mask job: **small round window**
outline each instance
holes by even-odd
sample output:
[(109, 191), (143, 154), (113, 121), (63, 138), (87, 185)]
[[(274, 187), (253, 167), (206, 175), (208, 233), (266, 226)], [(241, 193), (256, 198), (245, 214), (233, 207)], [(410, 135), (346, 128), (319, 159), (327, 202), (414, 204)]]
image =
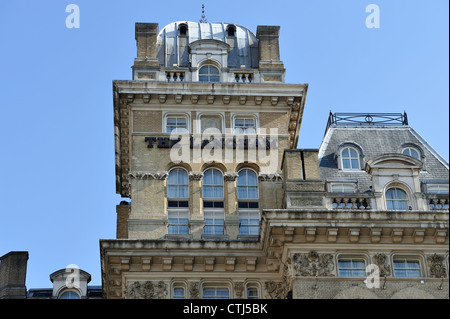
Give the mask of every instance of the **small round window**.
[(219, 82), (220, 78), (219, 70), (215, 67), (211, 65), (208, 65), (201, 67), (199, 71), (199, 81), (202, 82)]
[(420, 155), (419, 152), (416, 148), (410, 147), (406, 147), (408, 148), (403, 149), (402, 154), (407, 155), (413, 157), (417, 159), (420, 159)]

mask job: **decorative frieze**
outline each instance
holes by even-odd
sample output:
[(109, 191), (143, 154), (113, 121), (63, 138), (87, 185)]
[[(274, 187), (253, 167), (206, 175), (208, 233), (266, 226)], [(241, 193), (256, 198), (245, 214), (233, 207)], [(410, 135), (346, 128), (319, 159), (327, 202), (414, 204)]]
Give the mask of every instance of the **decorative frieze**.
[(282, 175), (277, 173), (271, 174), (266, 174), (260, 173), (258, 177), (260, 181), (281, 181), (282, 179)]
[(293, 265), (294, 275), (305, 276), (334, 276), (333, 271), (335, 267), (332, 254), (320, 254), (315, 251), (311, 251), (307, 254), (293, 254), (292, 261)]
[(159, 172), (155, 171), (150, 172), (148, 171), (133, 171), (129, 173), (130, 177), (137, 180), (164, 180), (168, 177), (168, 173), (167, 171), (163, 171)]
[(427, 260), (429, 268), (430, 277), (435, 278), (447, 278), (447, 271), (445, 265), (445, 256), (441, 255), (434, 254), (427, 257)]
[(379, 253), (375, 255), (372, 257), (374, 264), (376, 264), (378, 266), (379, 270), (379, 275), (380, 277), (384, 277), (391, 276), (391, 267), (389, 263), (388, 257), (383, 253)]
[(266, 281), (264, 287), (266, 292), (269, 297), (269, 299), (286, 299), (287, 293), (288, 293), (288, 289), (285, 283), (283, 282)]
[(136, 281), (129, 284), (124, 293), (125, 297), (128, 299), (165, 299), (168, 294), (167, 284), (162, 281), (157, 282), (155, 281), (148, 281), (142, 282)]

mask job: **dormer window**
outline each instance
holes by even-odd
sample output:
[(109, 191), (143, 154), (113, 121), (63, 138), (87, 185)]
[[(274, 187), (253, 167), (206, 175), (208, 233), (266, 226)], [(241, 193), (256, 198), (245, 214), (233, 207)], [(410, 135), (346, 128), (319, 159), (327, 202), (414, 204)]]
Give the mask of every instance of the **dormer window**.
[(415, 148), (411, 147), (407, 147), (402, 150), (402, 154), (410, 156), (420, 160), (420, 155), (419, 151)]
[(236, 32), (236, 27), (233, 25), (228, 25), (227, 30), (227, 35), (230, 37), (234, 37)]
[(204, 65), (206, 66), (201, 67), (199, 71), (199, 81), (202, 82), (219, 82), (220, 80), (220, 75), (219, 70), (215, 67), (211, 65)]
[(351, 147), (347, 147), (342, 150), (341, 154), (342, 164), (342, 168), (346, 170), (359, 170), (360, 168), (359, 153), (355, 148)]
[(179, 35), (181, 36), (185, 36), (187, 35), (187, 31), (188, 29), (186, 24), (181, 24), (179, 27)]

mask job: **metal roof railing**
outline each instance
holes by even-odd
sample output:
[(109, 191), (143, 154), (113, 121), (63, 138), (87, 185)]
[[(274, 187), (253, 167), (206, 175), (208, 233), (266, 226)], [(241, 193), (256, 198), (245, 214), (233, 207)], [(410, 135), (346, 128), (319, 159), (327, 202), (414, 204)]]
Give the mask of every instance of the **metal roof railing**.
[(364, 126), (387, 125), (408, 125), (408, 120), (406, 112), (402, 113), (334, 113), (330, 112), (325, 133), (325, 135), (331, 125), (359, 125)]

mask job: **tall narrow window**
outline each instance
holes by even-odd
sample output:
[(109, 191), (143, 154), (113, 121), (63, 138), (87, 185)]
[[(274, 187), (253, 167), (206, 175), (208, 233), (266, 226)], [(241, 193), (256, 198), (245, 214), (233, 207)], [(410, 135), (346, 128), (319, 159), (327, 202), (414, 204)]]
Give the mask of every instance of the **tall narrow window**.
[(184, 287), (174, 287), (173, 290), (173, 299), (185, 299), (185, 291)]
[(219, 170), (215, 169), (209, 169), (204, 172), (203, 181), (203, 185), (202, 189), (203, 193), (203, 200), (223, 200), (223, 175)]
[(169, 235), (185, 235), (189, 234), (189, 196), (188, 175), (186, 171), (182, 169), (174, 169), (169, 172), (167, 183), (168, 219), (169, 223), (168, 232)]
[(205, 222), (204, 235), (224, 235), (224, 218), (225, 214), (224, 209), (223, 173), (216, 169), (209, 169), (204, 172), (202, 185), (203, 207)]
[(168, 180), (167, 185), (168, 183), (168, 199), (188, 199), (188, 175), (186, 171), (182, 169), (174, 169), (169, 172)]
[(239, 172), (237, 183), (238, 193), (238, 205), (240, 225), (240, 235), (251, 235), (255, 236), (259, 235), (260, 214), (259, 210), (258, 180), (257, 175), (253, 170), (245, 169)]
[(408, 197), (405, 191), (399, 188), (390, 188), (385, 192), (387, 210), (408, 210), (409, 206), (409, 202)]
[(202, 82), (219, 82), (220, 80), (220, 75), (219, 70), (215, 67), (211, 65), (205, 65), (199, 69), (199, 81)]
[(360, 168), (359, 153), (355, 148), (349, 147), (347, 147), (342, 150), (341, 154), (342, 162), (342, 167), (343, 169), (354, 170), (359, 170)]

